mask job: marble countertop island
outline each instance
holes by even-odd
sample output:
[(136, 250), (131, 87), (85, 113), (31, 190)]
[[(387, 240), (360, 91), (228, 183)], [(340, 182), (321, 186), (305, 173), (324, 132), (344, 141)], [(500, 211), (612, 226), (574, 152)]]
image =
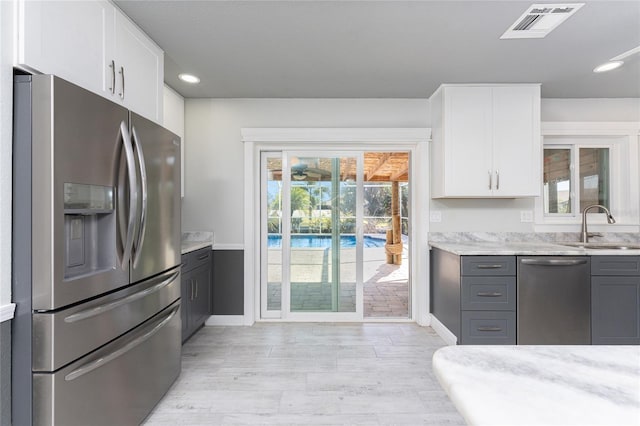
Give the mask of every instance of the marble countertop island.
[(433, 366), (436, 376), (462, 416), (470, 425), (640, 425), (640, 347), (636, 346), (449, 346), (438, 350), (433, 356)]

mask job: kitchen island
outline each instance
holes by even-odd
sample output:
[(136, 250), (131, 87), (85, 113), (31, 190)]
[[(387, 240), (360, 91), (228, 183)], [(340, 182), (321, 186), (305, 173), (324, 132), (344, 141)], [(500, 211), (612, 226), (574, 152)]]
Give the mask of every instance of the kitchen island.
[(640, 425), (640, 346), (450, 346), (438, 350), (433, 357), (433, 369), (440, 383), (466, 421), (472, 425)]

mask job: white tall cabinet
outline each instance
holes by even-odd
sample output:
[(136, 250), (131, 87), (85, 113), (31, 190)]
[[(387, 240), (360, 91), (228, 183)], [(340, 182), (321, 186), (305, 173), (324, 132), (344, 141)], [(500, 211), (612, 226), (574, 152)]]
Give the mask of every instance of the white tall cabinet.
[(509, 198), (538, 196), (540, 192), (541, 161), (540, 114), (540, 84), (515, 84), (511, 85), (443, 85), (431, 96), (432, 128), (432, 198)]
[(31, 72), (53, 74), (121, 104), (130, 109), (158, 123), (162, 123), (163, 113), (164, 52), (115, 6), (107, 0), (85, 1), (47, 1), (15, 0), (17, 9), (16, 48), (14, 65)]

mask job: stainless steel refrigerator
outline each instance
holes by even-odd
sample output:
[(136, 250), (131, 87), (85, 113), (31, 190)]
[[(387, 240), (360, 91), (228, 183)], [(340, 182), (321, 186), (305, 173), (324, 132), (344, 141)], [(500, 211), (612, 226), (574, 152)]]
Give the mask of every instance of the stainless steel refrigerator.
[(180, 285), (180, 139), (166, 129), (110, 101), (49, 74), (14, 78), (13, 291), (16, 310), (12, 333), (12, 416), (14, 425), (136, 425), (144, 419), (179, 375), (181, 346)]

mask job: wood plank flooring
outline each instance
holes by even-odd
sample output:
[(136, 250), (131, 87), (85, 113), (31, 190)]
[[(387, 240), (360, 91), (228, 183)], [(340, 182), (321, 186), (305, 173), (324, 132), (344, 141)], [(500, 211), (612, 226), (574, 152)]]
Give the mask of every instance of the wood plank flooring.
[(465, 425), (464, 421), (439, 385), (432, 371), (431, 358), (434, 351), (445, 344), (432, 329), (407, 323), (353, 324), (309, 323), (260, 323), (250, 327), (205, 327), (189, 340), (183, 348), (181, 376), (146, 420), (145, 426), (188, 425), (342, 425)]

